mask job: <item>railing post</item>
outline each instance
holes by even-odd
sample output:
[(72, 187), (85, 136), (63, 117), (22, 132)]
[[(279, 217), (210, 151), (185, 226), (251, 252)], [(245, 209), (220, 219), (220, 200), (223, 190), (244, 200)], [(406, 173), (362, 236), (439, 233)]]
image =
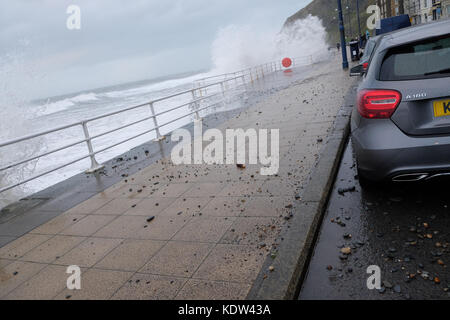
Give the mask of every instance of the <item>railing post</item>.
[(225, 91), (223, 82), (220, 83), (221, 87), (222, 95), (224, 96), (225, 95)]
[(91, 140), (87, 126), (87, 122), (82, 122), (82, 125), (87, 145), (91, 162), (91, 166), (86, 172), (88, 173), (92, 173), (105, 167), (103, 166), (105, 165), (100, 165), (96, 160)]
[(164, 138), (165, 137), (161, 136), (158, 125), (153, 104), (153, 102), (150, 102), (149, 105), (153, 122), (156, 133), (156, 141), (163, 140)]
[[(197, 106), (197, 102), (194, 102), (193, 105), (196, 110), (195, 114), (195, 118), (196, 120), (200, 120), (200, 119)], [(193, 100), (194, 101), (196, 100), (195, 91), (193, 90), (191, 90), (191, 92)]]

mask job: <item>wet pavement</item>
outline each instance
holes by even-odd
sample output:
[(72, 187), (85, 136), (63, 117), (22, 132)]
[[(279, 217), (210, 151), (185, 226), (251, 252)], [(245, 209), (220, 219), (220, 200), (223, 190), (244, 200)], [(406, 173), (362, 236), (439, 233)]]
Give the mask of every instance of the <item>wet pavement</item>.
[[(338, 174), (305, 279), (300, 294), (299, 299), (450, 299), (450, 272), (447, 266), (450, 261), (450, 213), (449, 180), (410, 184), (378, 185), (362, 190), (358, 182), (355, 164), (350, 143), (349, 143), (344, 154)], [(381, 270), (382, 289), (368, 290), (366, 283), (368, 278), (367, 269), (369, 265), (378, 265)]]
[[(279, 243), (278, 235), (284, 224), (288, 224), (300, 194), (319, 156), (344, 100), (344, 95), (355, 81), (341, 70), (337, 57), (331, 61), (315, 66), (304, 82), (296, 82), (241, 111), (214, 127), (223, 132), (230, 128), (279, 129), (279, 144), (280, 166), (277, 175), (265, 176), (260, 174), (261, 164), (242, 166), (221, 164), (175, 165), (168, 156), (149, 164), (140, 166), (141, 170), (131, 170), (125, 159), (117, 158), (113, 166), (124, 164), (119, 179), (109, 186), (101, 185), (102, 177), (97, 177), (100, 185), (88, 199), (54, 214), (48, 219), (21, 229), (17, 239), (0, 248), (0, 299), (244, 299), (257, 276), (266, 257)], [(66, 288), (66, 267), (74, 264), (81, 268), (82, 289), (73, 291)], [(0, 235), (9, 236), (11, 227), (19, 217), (12, 217), (3, 223)], [(207, 118), (203, 120), (205, 129), (211, 125)]]

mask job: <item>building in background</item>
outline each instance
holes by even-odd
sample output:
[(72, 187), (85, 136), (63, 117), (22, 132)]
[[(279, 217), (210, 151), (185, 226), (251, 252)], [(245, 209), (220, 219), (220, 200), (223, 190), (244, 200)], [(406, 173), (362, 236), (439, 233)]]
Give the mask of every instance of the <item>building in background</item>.
[(420, 14), (421, 10), (421, 3), (427, 0), (405, 0), (404, 3), (404, 7), (405, 13), (409, 15), (412, 24), (418, 24), (422, 23), (422, 19)]
[(422, 5), (419, 10), (418, 14), (420, 17), (420, 21), (423, 23), (428, 23), (426, 22), (432, 21), (432, 17), (430, 15), (431, 8), (432, 6), (432, 1), (434, 0), (422, 0)]
[(377, 4), (380, 8), (381, 18), (386, 18), (400, 15), (405, 14), (405, 9), (404, 11), (405, 6), (404, 4), (405, 0), (377, 0)]
[(390, 0), (377, 0), (377, 4), (380, 8), (380, 14), (382, 19), (385, 18), (392, 16), (392, 6), (391, 8), (392, 1)]
[(450, 18), (450, 0), (445, 0), (443, 1), (442, 2), (442, 13), (443, 17), (448, 18)]
[(395, 16), (402, 15), (405, 13), (404, 10), (404, 0), (391, 0), (391, 16)]
[(450, 0), (404, 0), (404, 10), (406, 14), (409, 14), (412, 24), (418, 24), (425, 23), (441, 19), (442, 18), (446, 18), (450, 16)]
[(377, 0), (377, 4), (380, 8), (380, 14), (382, 19), (404, 14), (408, 14), (412, 24), (418, 24), (425, 23), (441, 19), (442, 18), (450, 18), (450, 0)]
[(442, 16), (442, 9), (441, 2), (443, 1), (433, 0), (432, 1), (432, 5), (431, 9), (432, 15), (432, 20), (439, 20)]

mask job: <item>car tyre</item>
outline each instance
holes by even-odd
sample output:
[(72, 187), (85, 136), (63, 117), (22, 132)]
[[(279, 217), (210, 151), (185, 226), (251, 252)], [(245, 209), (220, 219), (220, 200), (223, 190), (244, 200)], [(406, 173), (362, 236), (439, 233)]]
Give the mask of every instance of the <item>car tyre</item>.
[(358, 180), (360, 185), (362, 189), (367, 189), (373, 187), (375, 184), (375, 182), (365, 177), (358, 168), (357, 173), (358, 171)]

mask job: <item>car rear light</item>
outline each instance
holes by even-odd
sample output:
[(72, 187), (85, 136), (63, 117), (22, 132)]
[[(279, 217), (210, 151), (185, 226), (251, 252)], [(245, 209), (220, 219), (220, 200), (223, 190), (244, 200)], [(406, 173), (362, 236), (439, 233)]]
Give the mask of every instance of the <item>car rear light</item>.
[(369, 64), (370, 63), (366, 62), (364, 63), (363, 64), (363, 68), (366, 72), (367, 71)]
[(393, 90), (383, 90), (375, 89), (373, 90), (361, 90), (358, 94), (358, 110), (361, 116), (365, 118), (374, 119), (383, 119), (390, 118), (395, 111), (401, 100), (401, 93), (397, 91)]

